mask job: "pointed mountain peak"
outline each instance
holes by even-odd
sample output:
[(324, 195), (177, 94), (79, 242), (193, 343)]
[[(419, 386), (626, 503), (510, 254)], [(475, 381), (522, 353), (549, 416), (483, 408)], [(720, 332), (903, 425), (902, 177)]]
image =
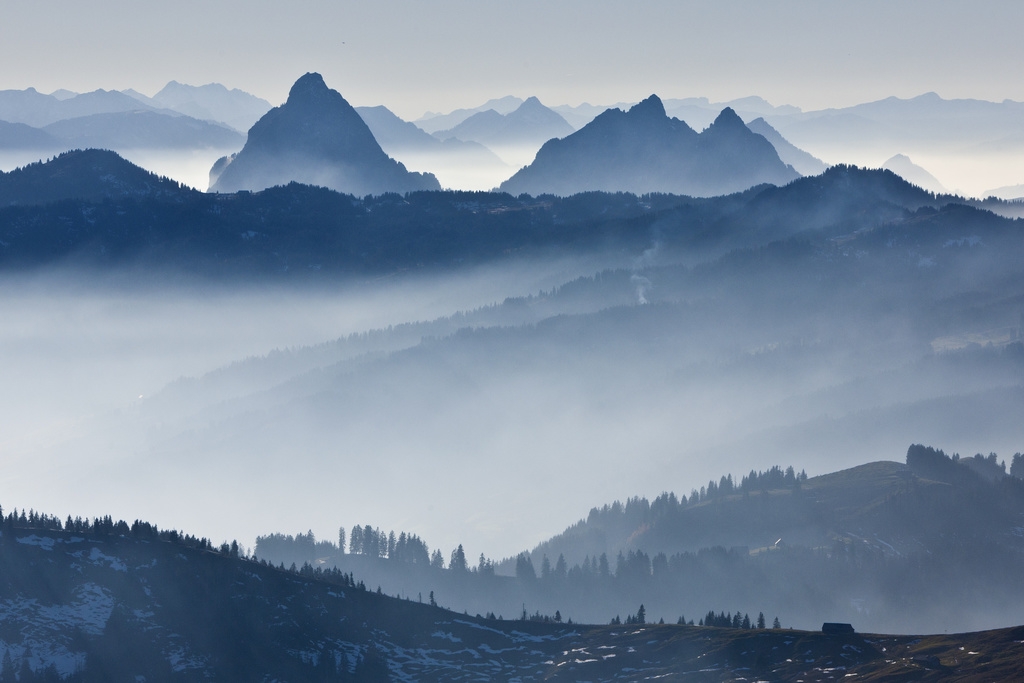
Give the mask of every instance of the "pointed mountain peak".
[(651, 96), (631, 107), (628, 113), (637, 116), (663, 118), (667, 116), (664, 106), (660, 98), (653, 93)]
[(295, 82), (290, 90), (288, 98), (289, 103), (301, 101), (315, 101), (320, 99), (331, 92), (320, 73), (310, 72), (302, 76)]
[(553, 111), (541, 103), (537, 97), (531, 96), (524, 101), (515, 111), (509, 114), (510, 115), (536, 114), (539, 113), (544, 114)]
[(725, 107), (712, 124), (711, 128), (720, 128), (727, 129), (743, 127), (747, 128), (742, 120), (731, 107)]

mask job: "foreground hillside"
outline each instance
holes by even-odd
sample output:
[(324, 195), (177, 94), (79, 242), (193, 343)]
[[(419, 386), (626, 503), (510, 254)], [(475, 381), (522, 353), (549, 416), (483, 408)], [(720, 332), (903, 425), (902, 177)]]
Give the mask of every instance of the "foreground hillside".
[[(0, 638), (3, 680), (55, 680), (90, 681), (150, 680), (407, 681), (484, 680), (644, 680), (655, 678), (718, 681), (753, 675), (766, 680), (837, 680), (853, 674), (860, 680), (891, 680), (895, 676), (926, 680), (1006, 680), (1024, 675), (1024, 660), (1020, 651), (1024, 628), (958, 635), (925, 637), (824, 634), (780, 629), (733, 629), (669, 625), (588, 626), (479, 618), (368, 591), (350, 576), (332, 572), (289, 572), (239, 557), (232, 546), (215, 552), (206, 541), (158, 531), (146, 524), (70, 521), (65, 525), (32, 514), (31, 518), (8, 516), (0, 542)], [(28, 526), (68, 526), (71, 530), (32, 528)]]

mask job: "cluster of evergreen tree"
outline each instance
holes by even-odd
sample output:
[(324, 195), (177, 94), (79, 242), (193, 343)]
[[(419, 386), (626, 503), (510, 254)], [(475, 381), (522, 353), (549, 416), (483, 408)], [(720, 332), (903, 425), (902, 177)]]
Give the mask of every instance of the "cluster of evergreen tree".
[[(731, 615), (724, 611), (716, 614), (712, 609), (700, 620), (698, 625), (724, 628), (747, 629), (755, 628), (760, 629), (767, 628), (763, 612), (759, 613), (756, 622), (752, 622), (749, 616), (738, 611)], [(635, 614), (627, 615), (625, 621), (618, 615), (612, 618), (610, 625), (642, 625), (646, 623), (646, 609), (642, 603)], [(677, 621), (677, 625), (686, 625), (693, 626), (695, 622), (686, 620), (685, 616), (681, 615)], [(778, 616), (774, 620), (772, 628), (781, 628)], [(663, 619), (658, 623), (664, 623)]]
[[(146, 540), (163, 540), (202, 550), (213, 550), (213, 544), (206, 537), (200, 538), (182, 533), (176, 530), (159, 529), (156, 525), (136, 520), (130, 525), (123, 520), (115, 521), (108, 515), (92, 519), (70, 516), (62, 523), (59, 517), (37, 512), (33, 510), (19, 512), (16, 508), (5, 516), (0, 505), (0, 517), (3, 529), (30, 529), (60, 531), (94, 537), (128, 537)], [(220, 546), (223, 553), (238, 556), (240, 552), (237, 541)]]
[[(385, 534), (378, 528), (374, 528), (367, 524), (361, 527), (357, 525), (353, 527), (349, 540), (349, 553), (360, 554), (414, 564), (430, 564), (430, 554), (428, 546), (419, 536), (402, 531), (397, 536), (393, 530)], [(339, 531), (339, 551), (343, 552), (345, 531), (343, 526)]]
[(809, 478), (803, 469), (798, 474), (791, 465), (784, 470), (776, 465), (765, 471), (752, 470), (737, 483), (731, 474), (722, 476), (717, 482), (713, 479), (699, 489), (692, 489), (690, 496), (678, 496), (671, 492), (663, 493), (652, 501), (642, 497), (627, 498), (625, 505), (619, 501), (596, 508), (592, 508), (586, 520), (588, 524), (600, 523), (610, 518), (625, 518), (631, 525), (655, 521), (672, 516), (681, 509), (739, 493), (785, 489), (796, 489)]
[(339, 528), (337, 545), (331, 541), (317, 539), (312, 531), (291, 535), (275, 533), (257, 537), (253, 554), (274, 563), (309, 563), (337, 561), (339, 555), (347, 554), (441, 569), (447, 568), (455, 572), (478, 572), (494, 575), (494, 562), (481, 554), (478, 564), (474, 569), (469, 566), (462, 544), (453, 550), (446, 565), (445, 557), (438, 548), (431, 551), (429, 547), (418, 535), (402, 531), (396, 534), (394, 530), (386, 532), (368, 525), (355, 525), (348, 534), (344, 526)]
[[(716, 614), (713, 610), (707, 613), (699, 622), (699, 626), (706, 626), (723, 628), (746, 629), (766, 629), (766, 622), (763, 612), (760, 612), (755, 622), (752, 622), (748, 614), (742, 614), (738, 611), (730, 615), (725, 610)], [(776, 629), (781, 628), (781, 623), (776, 616), (771, 627)]]

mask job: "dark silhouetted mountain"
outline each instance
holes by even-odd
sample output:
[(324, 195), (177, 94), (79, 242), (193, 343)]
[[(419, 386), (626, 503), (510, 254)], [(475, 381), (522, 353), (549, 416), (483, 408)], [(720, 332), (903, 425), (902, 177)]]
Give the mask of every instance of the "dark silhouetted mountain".
[(890, 170), (909, 182), (931, 192), (940, 194), (948, 192), (941, 182), (925, 169), (915, 164), (906, 155), (898, 154), (889, 159), (882, 165), (883, 169)]
[(574, 131), (573, 127), (558, 113), (546, 107), (535, 97), (530, 97), (512, 112), (503, 115), (492, 109), (475, 114), (453, 128), (433, 133), (440, 139), (456, 138), (460, 140), (475, 141), (485, 145), (513, 146), (518, 145), (539, 145), (553, 138), (560, 138), (570, 134)]
[(9, 149), (54, 150), (61, 148), (62, 142), (45, 131), (20, 123), (11, 123), (4, 121), (0, 121), (0, 150)]
[[(910, 185), (892, 172), (837, 166), (820, 176), (800, 179), (782, 188), (769, 186), (726, 197), (699, 199), (669, 195), (646, 196), (588, 193), (560, 200), (517, 198), (502, 193), (418, 192), (397, 203), (386, 195), (354, 203), (350, 196), (297, 184), (244, 196), (208, 196), (185, 190), (174, 191), (175, 183), (158, 179), (112, 154), (93, 150), (64, 155), (2, 176), (3, 205), (22, 205), (0, 216), (2, 255), (6, 262), (41, 265), (78, 253), (100, 265), (156, 258), (165, 266), (225, 273), (380, 273), (402, 268), (474, 263), (532, 249), (570, 250), (579, 253), (608, 248), (645, 249), (655, 238), (666, 250), (695, 249), (716, 253), (733, 248), (749, 248), (799, 236), (816, 240), (855, 234), (861, 242), (885, 231), (886, 239), (913, 240), (919, 250), (941, 250), (945, 240), (962, 238), (965, 230), (993, 246), (1014, 235), (1013, 222)], [(82, 206), (24, 206), (76, 198)], [(133, 168), (136, 174), (126, 180), (109, 169)], [(102, 197), (119, 201), (95, 205)]]
[(355, 107), (356, 110), (367, 125), (382, 148), (388, 155), (399, 156), (404, 152), (412, 152), (454, 155), (471, 164), (474, 160), (483, 163), (501, 163), (500, 159), (483, 145), (475, 142), (452, 139), (442, 141), (418, 127), (413, 123), (405, 121), (383, 106)]
[(98, 148), (124, 150), (144, 148), (157, 149), (233, 149), (244, 142), (244, 136), (227, 126), (182, 115), (150, 110), (137, 111), (104, 113), (66, 119), (47, 125), (43, 130), (70, 148)]
[(107, 199), (162, 199), (177, 201), (186, 196), (199, 194), (170, 179), (159, 177), (125, 160), (113, 152), (93, 149), (64, 152), (47, 162), (37, 162), (6, 173), (0, 171), (0, 206), (17, 206), (38, 205), (65, 200), (80, 200), (92, 202)]
[(386, 155), (361, 117), (338, 92), (328, 88), (319, 74), (307, 73), (293, 85), (286, 103), (265, 114), (250, 130), (244, 147), (224, 169), (211, 186), (213, 192), (234, 192), (240, 190), (259, 190), (293, 181), (321, 186), (357, 195), (440, 189), (437, 179), (429, 174), (412, 173)]
[(218, 83), (196, 86), (182, 84), (172, 80), (151, 99), (157, 105), (197, 119), (221, 122), (239, 131), (245, 132), (268, 111), (273, 107), (269, 102), (238, 89), (229, 89)]
[(763, 136), (773, 145), (782, 161), (791, 166), (799, 173), (806, 176), (817, 175), (825, 171), (827, 166), (823, 161), (793, 145), (780, 134), (762, 118), (757, 118), (746, 125), (753, 132)]
[(236, 543), (216, 549), (209, 542), (136, 520), (132, 525), (106, 517), (92, 523), (72, 520), (65, 530), (57, 519), (33, 515), (33, 519), (6, 517), (0, 543), (4, 571), (0, 583), (0, 618), (3, 622), (4, 675), (17, 670), (19, 683), (38, 681), (230, 680), (341, 681), (384, 683), (388, 681), (457, 681), (477, 673), (480, 680), (616, 681), (649, 679), (710, 681), (755, 676), (765, 680), (801, 680), (841, 667), (841, 674), (871, 681), (902, 679), (908, 670), (921, 680), (1018, 680), (1024, 672), (1018, 652), (1024, 628), (935, 636), (864, 636), (789, 629), (656, 624), (657, 604), (638, 609), (649, 617), (627, 627), (565, 623), (572, 614), (470, 616), (417, 599), (393, 597), (369, 590), (360, 577), (305, 565), (290, 571), (241, 556)]
[(699, 134), (681, 121), (668, 117), (660, 100), (654, 95), (625, 112), (615, 109), (606, 111), (581, 130), (561, 140), (551, 140), (542, 147), (532, 164), (522, 169), (500, 186), (500, 190), (512, 193), (569, 195), (586, 191), (626, 191), (640, 193), (659, 192), (703, 196), (721, 195), (743, 190), (762, 183), (784, 184), (799, 176), (793, 169), (783, 164), (770, 142), (749, 130), (731, 109), (724, 109), (712, 125)]
[(512, 96), (504, 96), (506, 97), (492, 99), (477, 107), (458, 109), (446, 114), (441, 114), (429, 112), (414, 122), (420, 128), (431, 134), (441, 130), (446, 130), (454, 127), (461, 123), (472, 115), (486, 111), (493, 110), (500, 114), (506, 114), (512, 112), (523, 103), (523, 99)]

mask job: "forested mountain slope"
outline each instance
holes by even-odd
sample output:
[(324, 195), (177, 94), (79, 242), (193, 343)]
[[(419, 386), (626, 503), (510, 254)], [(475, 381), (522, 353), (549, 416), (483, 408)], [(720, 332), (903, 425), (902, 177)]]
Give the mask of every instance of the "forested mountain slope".
[(893, 675), (914, 676), (917, 681), (992, 676), (1008, 679), (1021, 675), (1020, 629), (934, 637), (835, 635), (776, 629), (741, 629), (636, 623), (626, 626), (594, 626), (488, 618), (460, 614), (414, 600), (372, 593), (351, 575), (305, 568), (296, 574), (240, 557), (233, 545), (214, 550), (206, 540), (160, 531), (145, 523), (69, 520), (67, 524), (33, 513), (30, 518), (9, 514), (0, 537), (1, 678), (6, 681), (220, 680), (343, 681), (453, 681), (467, 678), (518, 680), (630, 680), (687, 675), (688, 680), (714, 681), (751, 672), (763, 677), (787, 679), (840, 672), (867, 680), (890, 680)]

